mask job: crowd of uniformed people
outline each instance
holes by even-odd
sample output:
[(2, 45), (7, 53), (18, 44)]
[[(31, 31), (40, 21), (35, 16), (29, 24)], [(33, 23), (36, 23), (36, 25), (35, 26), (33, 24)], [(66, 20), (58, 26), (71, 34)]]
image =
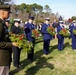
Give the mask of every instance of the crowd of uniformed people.
[[(18, 46), (16, 42), (11, 42), (8, 36), (9, 36), (9, 33), (10, 31), (15, 34), (19, 34), (21, 31), (20, 26), (23, 27), (24, 30), (23, 31), (26, 36), (26, 37), (28, 41), (33, 43), (33, 47), (31, 48), (30, 53), (27, 54), (27, 60), (31, 61), (32, 63), (34, 60), (34, 51), (35, 41), (36, 41), (34, 37), (32, 37), (32, 30), (36, 29), (40, 31), (40, 33), (43, 38), (43, 52), (46, 56), (47, 55), (49, 54), (49, 50), (50, 42), (52, 39), (57, 38), (58, 40), (58, 50), (61, 51), (63, 50), (64, 46), (64, 41), (65, 37), (59, 34), (59, 32), (62, 28), (66, 28), (68, 29), (70, 33), (70, 37), (68, 37), (72, 39), (72, 49), (75, 50), (76, 48), (76, 36), (74, 33), (73, 35), (73, 30), (76, 29), (76, 21), (74, 21), (69, 25), (66, 26), (66, 24), (61, 18), (58, 22), (57, 24), (56, 21), (52, 23), (50, 23), (50, 18), (45, 18), (45, 19), (44, 23), (39, 23), (37, 26), (34, 20), (35, 17), (33, 16), (29, 16), (29, 18), (28, 22), (24, 23), (26, 24), (22, 23), (23, 22), (19, 19), (14, 19), (14, 23), (9, 31), (10, 24), (10, 20), (8, 19), (10, 11), (10, 9), (9, 5), (1, 5), (0, 8), (0, 75), (9, 75), (10, 66), (12, 61), (13, 61), (13, 65), (17, 68), (20, 68), (21, 66), (20, 62), (20, 58), (21, 48), (18, 48)], [(56, 33), (55, 37), (54, 37), (47, 32), (48, 25), (49, 27), (50, 25), (54, 27), (56, 32)], [(13, 53), (13, 58), (12, 56)]]

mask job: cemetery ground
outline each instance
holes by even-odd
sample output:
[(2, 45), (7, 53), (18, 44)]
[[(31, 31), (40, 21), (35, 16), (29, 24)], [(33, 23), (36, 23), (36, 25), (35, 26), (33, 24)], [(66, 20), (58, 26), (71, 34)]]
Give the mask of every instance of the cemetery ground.
[(34, 62), (31, 62), (27, 60), (27, 53), (25, 51), (21, 51), (21, 57), (20, 55), (21, 61), (20, 59), (22, 66), (22, 67), (18, 69), (17, 69), (13, 66), (13, 62), (11, 65), (11, 71), (10, 69), (11, 75), (76, 75), (76, 50), (72, 50), (71, 43), (71, 39), (67, 38), (65, 38), (64, 43), (64, 49), (62, 51), (58, 51), (57, 47), (58, 41), (57, 39), (54, 39), (50, 41), (49, 54), (47, 55), (46, 56), (43, 52), (43, 42), (41, 41), (42, 42), (37, 42), (35, 46), (34, 58)]

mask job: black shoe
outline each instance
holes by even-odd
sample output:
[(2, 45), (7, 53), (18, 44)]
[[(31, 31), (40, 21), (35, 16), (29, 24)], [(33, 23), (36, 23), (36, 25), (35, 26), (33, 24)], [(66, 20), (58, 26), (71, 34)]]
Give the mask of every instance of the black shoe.
[(20, 69), (22, 67), (16, 67), (16, 69)]
[(27, 59), (32, 62), (35, 60), (33, 59)]
[(43, 54), (48, 55), (50, 53), (45, 53)]
[(15, 66), (17, 69), (22, 67), (20, 66), (22, 65)]
[(22, 62), (20, 65), (19, 63), (19, 66), (23, 66)]

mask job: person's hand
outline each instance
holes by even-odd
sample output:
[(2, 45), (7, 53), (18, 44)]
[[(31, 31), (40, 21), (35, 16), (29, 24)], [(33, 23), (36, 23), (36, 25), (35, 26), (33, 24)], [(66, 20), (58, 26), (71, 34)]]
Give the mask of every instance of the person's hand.
[(16, 47), (18, 47), (18, 44), (15, 42), (13, 42), (12, 45)]

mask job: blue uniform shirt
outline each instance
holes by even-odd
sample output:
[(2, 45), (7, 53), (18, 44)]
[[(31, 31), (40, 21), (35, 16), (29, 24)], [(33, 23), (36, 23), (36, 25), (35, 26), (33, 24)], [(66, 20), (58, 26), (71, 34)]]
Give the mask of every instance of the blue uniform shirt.
[(61, 39), (64, 38), (64, 37), (59, 34), (60, 30), (65, 27), (63, 25), (62, 28), (59, 24), (57, 27), (57, 31), (58, 35), (57, 33), (57, 38)]
[(29, 41), (33, 41), (34, 40), (32, 36), (32, 31), (34, 28), (34, 24), (30, 24), (29, 22), (25, 25), (24, 29), (25, 27), (25, 31), (26, 37), (28, 40)]
[(41, 31), (43, 35), (44, 39), (52, 39), (52, 36), (47, 32), (47, 28), (49, 25), (48, 23), (48, 26), (45, 22), (42, 26)]

